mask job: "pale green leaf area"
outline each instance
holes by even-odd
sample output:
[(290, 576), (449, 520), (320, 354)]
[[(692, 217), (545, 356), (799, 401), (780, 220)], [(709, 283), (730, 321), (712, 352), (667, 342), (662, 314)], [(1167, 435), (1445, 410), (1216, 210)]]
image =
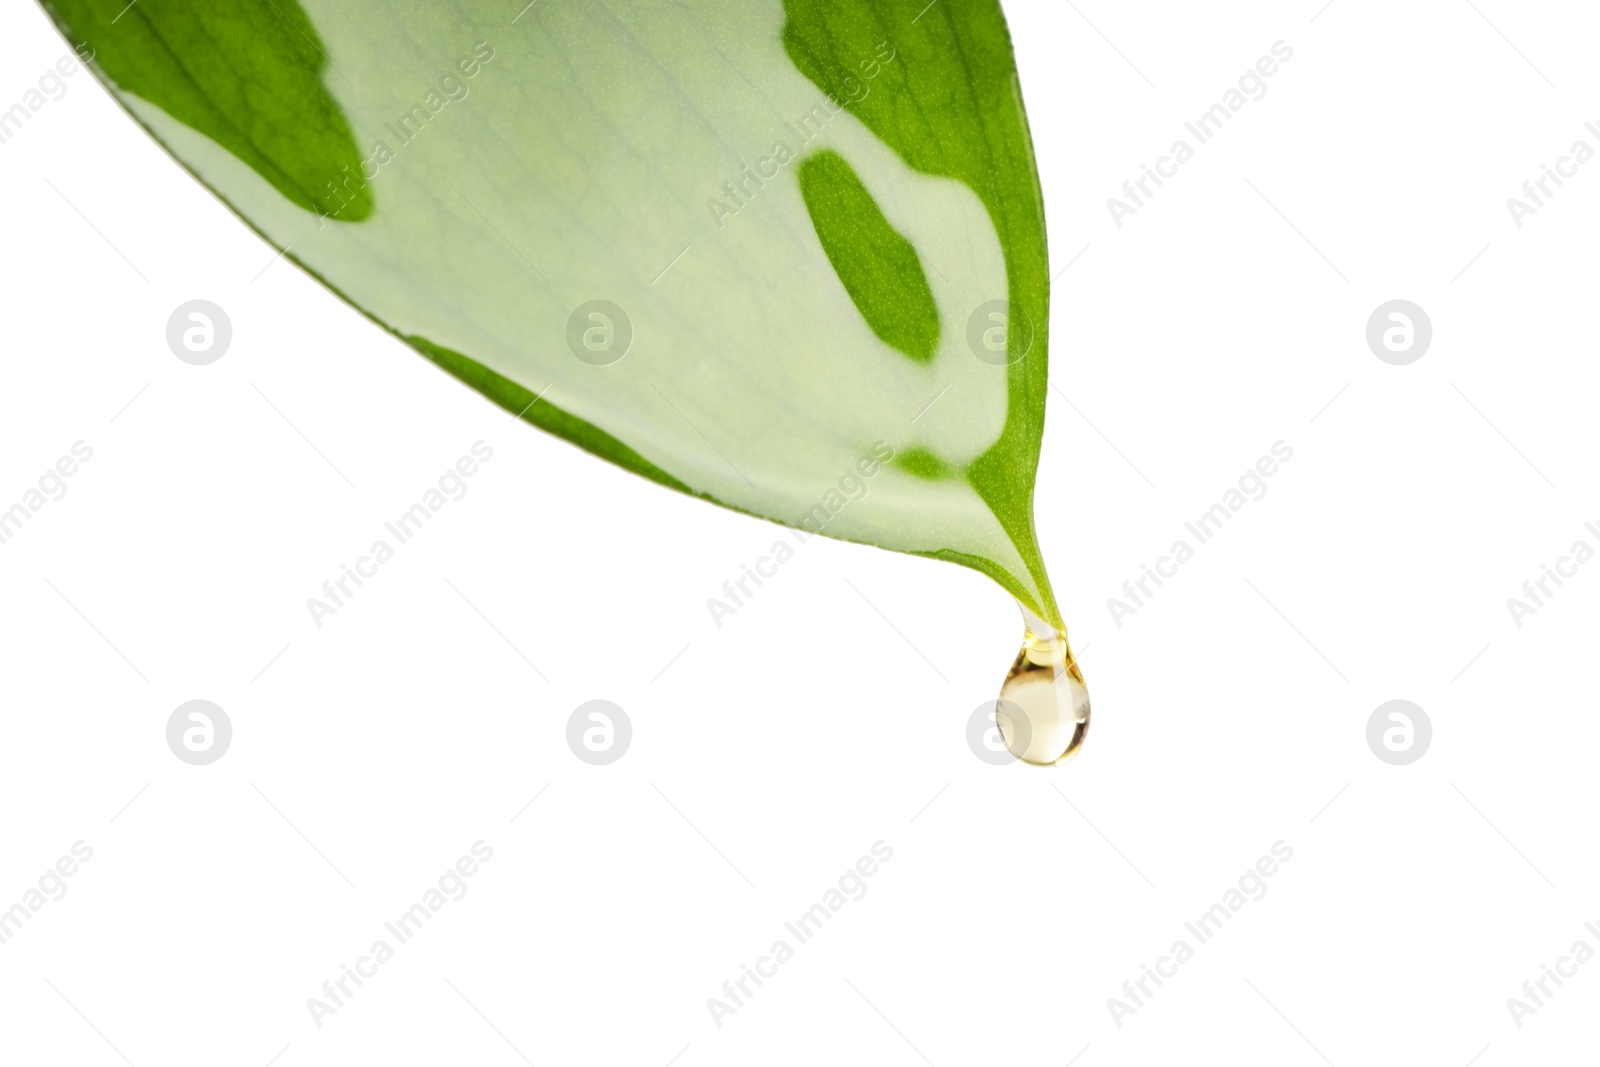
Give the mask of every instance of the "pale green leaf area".
[[(235, 6), (152, 0), (137, 33), (109, 23), (123, 0), (48, 0), (66, 36), (95, 47), (97, 72), (150, 133), (259, 232), (366, 315), (505, 408), (627, 469), (726, 506), (825, 535), (954, 560), (987, 573), (1052, 623), (1060, 620), (1033, 534), (1031, 503), (1044, 410), (1048, 281), (1042, 210), (1005, 24), (995, 0), (943, 0), (917, 19), (925, 3), (797, 0), (543, 0), (517, 16), (517, 3), (395, 4), (366, 0), (267, 0), (288, 32), (263, 30), (255, 3), (239, 5), (240, 36), (226, 27)], [(1031, 347), (1008, 368), (978, 359), (968, 347), (968, 320), (982, 304), (1008, 299), (1030, 318)], [(633, 334), (626, 357), (604, 366), (576, 358), (568, 343), (569, 316), (597, 298), (622, 307)], [(271, 93), (235, 90), (186, 27), (229, 42), (223, 56), (237, 70), (283, 83)], [(310, 44), (333, 119), (303, 87)], [(354, 168), (334, 135), (342, 118), (357, 149)]]

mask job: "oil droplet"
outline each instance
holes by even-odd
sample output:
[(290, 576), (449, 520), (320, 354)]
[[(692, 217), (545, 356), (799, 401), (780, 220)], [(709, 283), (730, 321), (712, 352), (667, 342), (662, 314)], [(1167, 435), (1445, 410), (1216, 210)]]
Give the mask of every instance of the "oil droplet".
[(1001, 689), (995, 720), (1008, 750), (1021, 760), (1040, 765), (1062, 764), (1077, 754), (1086, 736), (1090, 715), (1090, 702), (1084, 680), (1069, 646), (1066, 633), (1050, 625), (1022, 607), (1026, 630), (1021, 649)]

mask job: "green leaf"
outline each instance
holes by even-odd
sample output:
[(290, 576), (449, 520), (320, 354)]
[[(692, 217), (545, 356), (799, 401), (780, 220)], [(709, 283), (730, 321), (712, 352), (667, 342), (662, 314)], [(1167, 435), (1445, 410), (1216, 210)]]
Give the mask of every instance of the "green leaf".
[(325, 187), (360, 165), (361, 158), (346, 118), (322, 85), (326, 56), (315, 30), (296, 0), (234, 0), (216, 5), (153, 0), (132, 4), (101, 3), (96, 0), (49, 0), (46, 4), (73, 45), (88, 44), (103, 75), (119, 88), (161, 107), (169, 116), (210, 137), (248, 165), (293, 203), (308, 209), (334, 213), (344, 208), (342, 218), (353, 222), (370, 214), (370, 197), (363, 191), (343, 199)]
[(824, 250), (855, 305), (880, 339), (913, 359), (925, 362), (932, 361), (940, 330), (938, 311), (914, 247), (892, 227), (848, 163), (832, 151), (822, 151), (801, 162), (798, 172), (801, 191)]
[(120, 102), (165, 148), (264, 237), (368, 317), (488, 398), (543, 429), (660, 484), (815, 533), (953, 561), (985, 572), (1052, 624), (1060, 620), (1033, 530), (1032, 501), (1045, 404), (1049, 285), (1042, 204), (1005, 21), (996, 0), (627, 0), (399, 4), (370, 0), (138, 0), (40, 0)]

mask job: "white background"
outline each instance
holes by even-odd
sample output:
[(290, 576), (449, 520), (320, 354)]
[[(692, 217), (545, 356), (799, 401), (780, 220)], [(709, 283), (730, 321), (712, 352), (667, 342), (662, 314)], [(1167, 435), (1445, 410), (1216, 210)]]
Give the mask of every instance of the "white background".
[[(95, 456), (1, 553), (0, 908), (13, 904), (80, 838), (95, 855), (0, 953), (0, 1062), (44, 1064), (676, 1064), (1315, 1064), (1571, 1063), (1592, 1044), (1600, 965), (1586, 966), (1518, 1028), (1505, 1002), (1599, 921), (1593, 660), (1600, 567), (1585, 568), (1518, 629), (1505, 603), (1598, 520), (1593, 314), (1600, 163), (1584, 169), (1519, 230), (1504, 203), (1600, 118), (1596, 15), (1583, 5), (1483, 1), (1080, 5), (1008, 2), (1055, 252), (1052, 390), (1038, 488), (1038, 527), (1096, 708), (1085, 753), (1061, 769), (984, 765), (966, 746), (967, 717), (994, 694), (1021, 634), (1014, 607), (986, 578), (940, 563), (816, 540), (719, 630), (704, 602), (774, 541), (776, 528), (666, 492), (518, 423), (425, 363), (282, 260), (167, 158), (84, 73), (0, 150), (4, 220), (0, 502), (8, 506), (80, 438)], [(496, 450), (469, 489), (319, 631), (304, 603), (481, 438)], [(319, 1029), (306, 1002), (480, 838), (495, 850), (469, 886)], [(1114, 226), (1105, 203), (1281, 39), (1294, 59), (1136, 215)], [(1116, 625), (1105, 604), (1280, 439), (1295, 458), (1137, 614)], [(880, 838), (895, 857), (720, 1030), (705, 1005)], [(1280, 839), (1295, 854), (1227, 927), (1119, 1028), (1106, 1005)], [(66, 48), (29, 3), (0, 13), (0, 107), (16, 102)], [(163, 337), (172, 308), (195, 297), (220, 303), (233, 321), (232, 349), (208, 368), (180, 364)], [(611, 767), (579, 763), (563, 740), (568, 714), (595, 697), (627, 709), (635, 741)], [(227, 709), (235, 739), (219, 763), (191, 768), (166, 749), (167, 716), (195, 697)], [(1373, 308), (1401, 297), (1431, 315), (1433, 347), (1412, 366), (1380, 363), (1363, 338)], [(1435, 737), (1420, 762), (1389, 767), (1366, 747), (1367, 717), (1396, 697), (1424, 707)]]

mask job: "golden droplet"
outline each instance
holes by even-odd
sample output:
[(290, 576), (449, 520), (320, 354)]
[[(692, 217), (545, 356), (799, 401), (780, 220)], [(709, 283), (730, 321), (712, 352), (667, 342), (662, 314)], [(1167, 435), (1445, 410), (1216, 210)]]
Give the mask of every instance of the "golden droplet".
[(1008, 750), (1020, 759), (1038, 765), (1053, 765), (1066, 762), (1079, 752), (1086, 736), (1090, 717), (1090, 700), (1081, 672), (1075, 661), (1064, 631), (1058, 630), (1023, 608), (1026, 630), (1021, 649), (1002, 686), (995, 719)]

